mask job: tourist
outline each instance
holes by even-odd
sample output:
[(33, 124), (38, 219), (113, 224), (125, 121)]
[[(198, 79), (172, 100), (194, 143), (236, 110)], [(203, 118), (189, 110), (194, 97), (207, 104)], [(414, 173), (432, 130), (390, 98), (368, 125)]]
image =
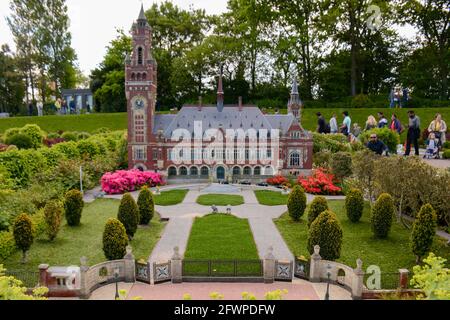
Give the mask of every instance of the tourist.
[(355, 138), (358, 138), (361, 133), (362, 130), (358, 123), (355, 123), (353, 126), (353, 134)]
[(318, 118), (318, 125), (316, 131), (320, 134), (326, 134), (327, 132), (327, 126), (326, 122), (324, 118), (320, 112), (316, 113), (316, 114)]
[(382, 155), (385, 151), (387, 156), (388, 154), (388, 149), (386, 145), (380, 140), (379, 140), (377, 135), (375, 134), (371, 134), (370, 136), (370, 140), (367, 145), (367, 148), (379, 155)]
[(440, 148), (446, 142), (446, 138), (447, 126), (445, 122), (442, 118), (442, 114), (436, 114), (435, 118), (430, 124), (428, 128), (429, 133), (434, 133), (436, 137), (436, 139), (438, 139), (440, 143)]
[(351, 128), (351, 119), (349, 115), (348, 111), (344, 111), (346, 112), (343, 112), (344, 120), (342, 126), (340, 127), (341, 131), (345, 136), (349, 136)]
[(378, 117), (379, 119), (378, 124), (378, 128), (383, 128), (387, 126), (388, 125), (388, 121), (382, 112), (378, 112)]
[(373, 129), (376, 128), (377, 128), (377, 122), (374, 116), (370, 115), (369, 115), (368, 119), (367, 119), (364, 131), (368, 131)]
[(33, 115), (33, 108), (34, 110), (33, 104), (31, 101), (28, 105), (28, 115), (31, 116)]
[(333, 113), (333, 115), (331, 119), (330, 120), (330, 133), (333, 134), (337, 134), (339, 129), (338, 126), (337, 120), (337, 116), (336, 113)]
[(62, 114), (65, 115), (67, 114), (67, 101), (65, 100), (62, 101), (61, 110)]
[(418, 140), (420, 136), (420, 118), (416, 116), (414, 110), (413, 112), (412, 110), (408, 112), (409, 117), (409, 121), (407, 137), (406, 149), (405, 156), (409, 156), (410, 154), (411, 148), (411, 144), (414, 144), (415, 151), (415, 155), (419, 157), (419, 147)]
[(61, 100), (62, 99), (58, 98), (55, 103), (56, 113), (59, 114), (61, 113), (61, 106), (62, 108)]
[(397, 132), (399, 134), (401, 134), (403, 132), (403, 128), (401, 123), (397, 117), (396, 113), (395, 115), (394, 113), (391, 118), (391, 123), (389, 127), (392, 131)]
[(38, 101), (40, 102), (37, 102), (36, 106), (37, 108), (37, 112), (39, 117), (43, 116), (43, 105), (42, 101)]
[(88, 115), (90, 112), (90, 105), (88, 101), (86, 104), (86, 111)]
[(438, 141), (439, 141), (434, 132), (431, 132), (428, 137), (427, 144), (426, 153), (424, 156), (424, 158), (428, 158), (429, 159), (433, 157), (438, 157), (439, 155)]
[(70, 112), (70, 114), (75, 114), (76, 112), (76, 105), (75, 100), (71, 100), (69, 104)]

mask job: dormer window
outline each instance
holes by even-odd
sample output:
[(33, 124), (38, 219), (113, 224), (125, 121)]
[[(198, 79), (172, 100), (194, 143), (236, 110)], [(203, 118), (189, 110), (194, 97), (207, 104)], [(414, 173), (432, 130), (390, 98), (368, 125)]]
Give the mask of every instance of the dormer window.
[(143, 63), (143, 51), (142, 47), (139, 47), (137, 52), (138, 54), (138, 65), (142, 65)]

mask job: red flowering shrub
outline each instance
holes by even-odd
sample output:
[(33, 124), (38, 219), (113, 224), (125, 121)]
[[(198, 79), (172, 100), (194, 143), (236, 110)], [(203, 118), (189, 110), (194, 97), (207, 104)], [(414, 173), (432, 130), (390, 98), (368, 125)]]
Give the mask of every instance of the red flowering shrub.
[(285, 184), (289, 183), (289, 182), (287, 178), (280, 175), (270, 178), (266, 180), (269, 185), (276, 186), (287, 185)]
[(65, 142), (65, 139), (61, 138), (55, 138), (51, 139), (45, 138), (44, 140), (44, 144), (48, 147), (52, 147), (54, 145)]
[(8, 146), (9, 145), (3, 144), (0, 143), (0, 152), (3, 152), (7, 150)]
[(327, 173), (324, 169), (320, 168), (314, 170), (312, 176), (308, 177), (302, 177), (302, 176), (298, 178), (298, 183), (302, 186), (306, 193), (314, 194), (319, 195), (338, 195), (342, 193), (342, 189), (334, 184), (335, 178), (333, 174)]
[(108, 194), (121, 194), (138, 190), (143, 186), (154, 187), (163, 184), (163, 179), (159, 173), (151, 172), (143, 172), (135, 169), (133, 170), (123, 170), (117, 171), (113, 173), (105, 173), (101, 179), (102, 190)]

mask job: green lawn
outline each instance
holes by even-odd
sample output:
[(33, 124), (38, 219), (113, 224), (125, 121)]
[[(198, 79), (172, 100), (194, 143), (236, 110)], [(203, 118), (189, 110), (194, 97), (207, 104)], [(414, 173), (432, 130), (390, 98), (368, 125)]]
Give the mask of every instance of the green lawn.
[(239, 195), (216, 194), (205, 194), (207, 195), (202, 195), (198, 197), (196, 202), (201, 205), (208, 206), (216, 205), (217, 206), (229, 206), (227, 205), (236, 206), (241, 205), (245, 203), (243, 197)]
[[(370, 211), (367, 205), (360, 223), (354, 224), (347, 219), (344, 206), (345, 201), (329, 201), (330, 209), (336, 213), (342, 225), (344, 238), (339, 261), (356, 268), (356, 259), (361, 258), (365, 268), (371, 265), (378, 265), (382, 272), (395, 272), (402, 267), (411, 270), (415, 263), (415, 257), (412, 253), (409, 244), (410, 229), (409, 231), (395, 221), (388, 238), (384, 240), (375, 239), (372, 234), (370, 222)], [(302, 256), (309, 257), (307, 250), (307, 223), (306, 213), (301, 222), (293, 222), (287, 213), (279, 219), (274, 221), (290, 249), (297, 256)], [(445, 247), (444, 242), (437, 238), (433, 251), (434, 253), (447, 259), (450, 259), (450, 247)]]
[(259, 203), (259, 204), (269, 206), (287, 205), (288, 195), (283, 194), (280, 192), (265, 190), (256, 190), (254, 192)]
[[(123, 130), (127, 129), (127, 113), (117, 113), (115, 114), (98, 114), (62, 116), (28, 117), (20, 117), (0, 119), (0, 133), (2, 133), (7, 129), (13, 127), (21, 127), (29, 123), (33, 123), (37, 124), (43, 129), (48, 132), (52, 132), (60, 130), (67, 131), (79, 131), (92, 132), (101, 127), (106, 127), (115, 130)], [(375, 115), (379, 111), (383, 112), (389, 118), (394, 111), (396, 113), (403, 124), (407, 124), (407, 109), (395, 109), (383, 108), (379, 109), (375, 108), (347, 109), (326, 108), (320, 109), (307, 109), (303, 109), (302, 120), (302, 124), (305, 129), (310, 130), (315, 130), (317, 125), (317, 120), (316, 113), (320, 111), (328, 122), (334, 112), (337, 114), (339, 123), (343, 122), (342, 112), (348, 110), (354, 124), (358, 123), (363, 127), (369, 115)], [(415, 109), (416, 113), (421, 119), (422, 129), (426, 128), (433, 119), (436, 113), (441, 113), (445, 120), (450, 119), (450, 108), (419, 108)]]
[[(108, 219), (112, 217), (116, 218), (120, 200), (103, 199), (99, 199), (94, 202), (85, 205), (83, 213), (80, 227), (69, 227), (64, 223), (57, 238), (54, 242), (50, 242), (44, 237), (35, 241), (28, 254), (28, 263), (24, 265), (21, 262), (21, 253), (17, 252), (7, 259), (4, 263), (5, 268), (10, 271), (38, 271), (39, 264), (45, 263), (51, 266), (67, 266), (80, 264), (80, 257), (85, 256), (88, 258), (88, 264), (92, 266), (106, 260), (103, 253), (102, 246), (102, 237), (105, 224)], [(133, 253), (136, 259), (144, 258), (146, 260), (150, 255), (154, 247), (159, 239), (166, 223), (159, 222), (159, 216), (155, 215), (149, 227), (140, 227), (135, 235), (134, 239), (130, 243), (133, 248)]]
[[(185, 260), (226, 260), (221, 262), (214, 261), (211, 265), (212, 271), (216, 276), (225, 275), (233, 274), (233, 263), (229, 260), (258, 260), (259, 258), (256, 246), (247, 219), (240, 219), (232, 215), (218, 214), (214, 214), (200, 218), (196, 218), (193, 225), (185, 254)], [(196, 275), (207, 274), (208, 270), (208, 263), (201, 261), (189, 263), (185, 265), (185, 274)], [(242, 276), (257, 274), (261, 270), (260, 265), (249, 262), (241, 262), (237, 268), (237, 273)]]
[(183, 190), (176, 190), (164, 191), (159, 195), (154, 195), (154, 200), (156, 205), (163, 206), (169, 206), (176, 205), (182, 203), (185, 197), (189, 190), (181, 189)]

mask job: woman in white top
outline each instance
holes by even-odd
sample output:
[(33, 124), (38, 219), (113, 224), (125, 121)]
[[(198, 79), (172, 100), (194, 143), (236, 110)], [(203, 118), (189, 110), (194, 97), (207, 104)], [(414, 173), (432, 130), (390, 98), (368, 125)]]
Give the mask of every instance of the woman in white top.
[(440, 137), (441, 146), (445, 143), (446, 139), (447, 126), (445, 122), (442, 118), (442, 114), (437, 114), (435, 118), (430, 124), (427, 130), (431, 133), (435, 133), (435, 135), (440, 136), (439, 139)]
[(338, 127), (337, 118), (336, 120), (337, 116), (337, 114), (336, 116), (335, 112), (330, 120), (330, 133), (333, 134), (337, 134), (338, 132)]

